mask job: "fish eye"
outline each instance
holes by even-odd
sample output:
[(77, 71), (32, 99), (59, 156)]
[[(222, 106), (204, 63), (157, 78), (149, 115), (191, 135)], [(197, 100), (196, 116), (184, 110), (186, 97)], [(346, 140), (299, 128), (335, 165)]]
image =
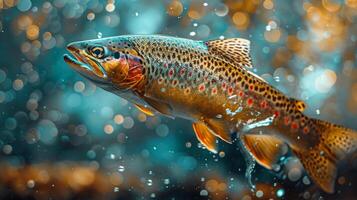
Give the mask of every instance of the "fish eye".
[(105, 49), (101, 46), (95, 46), (91, 48), (90, 47), (90, 51), (91, 55), (95, 57), (96, 58), (100, 59), (104, 57), (105, 53)]

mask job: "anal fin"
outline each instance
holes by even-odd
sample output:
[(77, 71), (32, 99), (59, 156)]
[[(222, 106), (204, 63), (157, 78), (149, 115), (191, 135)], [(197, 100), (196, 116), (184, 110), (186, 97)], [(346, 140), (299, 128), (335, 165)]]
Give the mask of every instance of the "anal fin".
[(194, 131), (196, 134), (196, 136), (201, 143), (210, 151), (214, 153), (217, 153), (217, 150), (216, 137), (208, 127), (202, 122), (196, 122), (192, 124)]
[(251, 134), (247, 134), (242, 137), (244, 141), (243, 141), (245, 146), (258, 163), (268, 169), (272, 169), (273, 163), (274, 165), (282, 154), (282, 145), (284, 145), (284, 142), (273, 136), (265, 135)]

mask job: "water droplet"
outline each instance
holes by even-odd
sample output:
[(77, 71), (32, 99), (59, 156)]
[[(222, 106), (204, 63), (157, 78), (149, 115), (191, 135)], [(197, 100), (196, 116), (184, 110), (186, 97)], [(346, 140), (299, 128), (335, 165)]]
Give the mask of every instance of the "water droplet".
[(33, 188), (35, 187), (35, 181), (33, 180), (28, 180), (27, 183), (27, 187), (32, 189)]
[(259, 190), (256, 192), (256, 196), (259, 198), (263, 197), (264, 194), (263, 191)]
[(196, 32), (192, 31), (191, 33), (190, 31), (190, 36), (195, 36), (196, 34)]
[(110, 154), (110, 159), (115, 159), (115, 155), (114, 154)]
[(114, 192), (119, 192), (119, 187), (114, 187)]
[(222, 159), (225, 155), (225, 152), (224, 151), (221, 151), (220, 150), (219, 155)]
[(124, 172), (125, 171), (125, 167), (121, 165), (120, 165), (118, 169), (119, 172)]
[(100, 39), (102, 38), (102, 33), (100, 32), (97, 33), (97, 38)]
[(277, 197), (280, 197), (284, 196), (285, 192), (284, 189), (279, 189), (279, 191), (278, 189), (276, 193)]
[(295, 167), (294, 167), (290, 169), (288, 173), (288, 176), (289, 180), (294, 182), (295, 181), (299, 180), (302, 174), (302, 172), (299, 168)]
[(186, 142), (185, 146), (188, 148), (191, 148), (192, 145), (191, 142)]
[(208, 5), (209, 4), (205, 2), (204, 1), (203, 6), (207, 7)]
[(280, 77), (278, 76), (274, 76), (274, 80), (277, 82), (280, 82)]
[(139, 16), (139, 13), (137, 12), (135, 12), (135, 16)]
[(304, 176), (302, 180), (305, 185), (307, 185), (311, 184), (311, 183), (308, 177), (306, 176)]
[(320, 110), (318, 108), (316, 111), (317, 116), (318, 115), (320, 115)]
[(200, 192), (200, 196), (208, 196), (208, 191), (206, 190), (201, 190)]
[(215, 116), (217, 117), (215, 118), (221, 119), (223, 116), (221, 114), (219, 114)]
[(170, 183), (170, 179), (166, 178), (165, 180), (164, 178), (164, 184), (167, 185)]
[(147, 181), (147, 185), (150, 186), (152, 186), (153, 182), (151, 179), (148, 179)]

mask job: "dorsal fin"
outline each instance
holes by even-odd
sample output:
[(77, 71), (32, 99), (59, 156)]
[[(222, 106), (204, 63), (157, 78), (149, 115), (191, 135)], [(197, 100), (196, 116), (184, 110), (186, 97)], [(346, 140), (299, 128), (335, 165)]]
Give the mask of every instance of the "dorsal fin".
[(252, 60), (249, 54), (250, 50), (250, 41), (245, 39), (239, 38), (230, 38), (232, 39), (215, 40), (207, 41), (206, 44), (210, 53), (211, 53), (218, 56), (222, 59), (237, 66), (243, 67), (252, 68)]
[(197, 139), (210, 151), (214, 153), (217, 153), (216, 137), (208, 127), (202, 122), (196, 122), (192, 124), (194, 131), (196, 134)]
[(247, 149), (259, 164), (263, 166), (268, 169), (272, 169), (273, 163), (274, 165), (282, 154), (281, 146), (285, 144), (284, 143), (276, 137), (267, 135), (258, 135), (248, 134), (243, 136), (244, 143), (243, 143)]
[(154, 116), (154, 113), (155, 111), (143, 105), (137, 104), (134, 105), (137, 107), (138, 111), (139, 110), (145, 114), (150, 116)]

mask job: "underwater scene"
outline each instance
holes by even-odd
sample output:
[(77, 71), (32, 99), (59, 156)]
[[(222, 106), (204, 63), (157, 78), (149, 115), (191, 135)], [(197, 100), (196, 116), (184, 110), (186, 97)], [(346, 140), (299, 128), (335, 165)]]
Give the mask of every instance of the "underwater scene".
[(94, 0), (0, 0), (0, 199), (72, 200), (160, 199), (176, 200), (185, 199), (229, 199), (252, 200), (258, 199), (357, 200), (357, 0)]

